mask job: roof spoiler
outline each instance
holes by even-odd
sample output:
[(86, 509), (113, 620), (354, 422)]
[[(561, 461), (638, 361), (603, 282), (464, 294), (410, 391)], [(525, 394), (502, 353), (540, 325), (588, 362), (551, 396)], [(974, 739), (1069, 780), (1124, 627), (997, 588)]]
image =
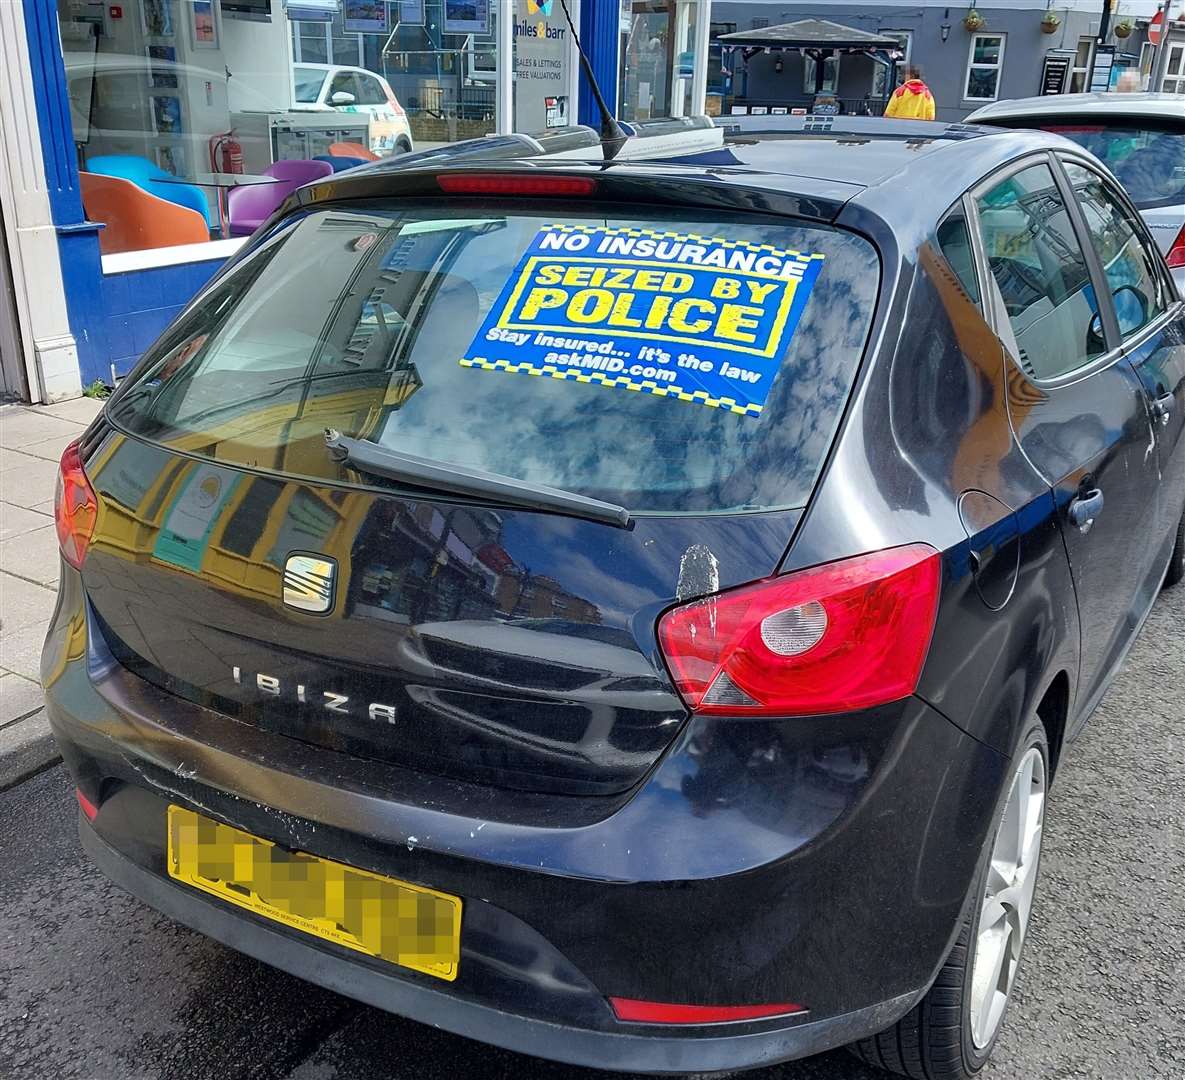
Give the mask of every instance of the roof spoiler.
[[(637, 161), (705, 152), (722, 147), (724, 143), (724, 133), (708, 116), (700, 116), (652, 120), (635, 123), (619, 123), (627, 138), (616, 154), (615, 161)], [(588, 150), (599, 145), (599, 136), (590, 128), (572, 128), (563, 130), (588, 132), (593, 142), (577, 146), (562, 146), (557, 144), (552, 148), (546, 148), (547, 135), (533, 137), (546, 147), (544, 151), (550, 156), (587, 160)]]

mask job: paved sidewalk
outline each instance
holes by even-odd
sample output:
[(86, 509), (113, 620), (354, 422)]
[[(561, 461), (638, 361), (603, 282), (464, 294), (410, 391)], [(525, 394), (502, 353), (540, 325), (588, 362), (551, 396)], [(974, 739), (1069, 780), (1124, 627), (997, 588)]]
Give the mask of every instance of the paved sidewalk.
[(53, 517), (53, 500), (58, 461), (64, 448), (81, 434), (103, 403), (82, 397), (50, 407), (0, 405), (0, 790), (39, 770), (58, 756), (44, 714), (39, 675), (40, 651), (55, 602), (59, 568), (59, 556)]

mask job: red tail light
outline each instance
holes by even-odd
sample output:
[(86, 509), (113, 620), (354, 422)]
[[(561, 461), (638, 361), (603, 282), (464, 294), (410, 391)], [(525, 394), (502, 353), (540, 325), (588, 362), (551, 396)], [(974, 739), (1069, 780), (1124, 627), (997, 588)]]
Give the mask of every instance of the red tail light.
[(76, 798), (81, 809), (88, 820), (93, 822), (97, 816), (98, 811), (98, 807), (87, 798), (80, 789), (76, 788)]
[(98, 507), (97, 499), (83, 468), (77, 441), (68, 446), (62, 455), (55, 494), (55, 523), (60, 546), (64, 558), (74, 568), (81, 569), (96, 523)]
[(590, 177), (541, 175), (460, 173), (439, 175), (437, 179), (440, 188), (447, 193), (464, 194), (519, 195), (551, 197), (587, 196), (596, 190), (596, 180)]
[(679, 691), (689, 706), (699, 714), (737, 716), (830, 714), (866, 708), (903, 698), (914, 692), (931, 640), (941, 579), (940, 555), (927, 545), (915, 544), (840, 561), (731, 590), (664, 613), (658, 625), (659, 641)]
[(658, 1024), (708, 1024), (758, 1019), (797, 1014), (807, 1011), (803, 1006), (789, 1003), (760, 1005), (720, 1006), (687, 1005), (611, 997), (609, 1001), (618, 1021)]
[(1168, 254), (1167, 259), (1169, 267), (1175, 269), (1185, 267), (1185, 226), (1183, 226), (1173, 243)]

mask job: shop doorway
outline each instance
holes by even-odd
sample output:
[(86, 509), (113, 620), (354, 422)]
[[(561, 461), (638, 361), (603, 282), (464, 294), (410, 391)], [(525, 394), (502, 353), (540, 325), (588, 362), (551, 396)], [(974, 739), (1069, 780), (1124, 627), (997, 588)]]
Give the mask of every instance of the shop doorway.
[[(697, 111), (692, 102), (692, 88), (695, 65), (696, 21), (703, 6), (696, 0), (628, 0), (622, 6), (622, 46), (620, 66), (619, 117), (629, 123), (655, 118), (685, 116)], [(627, 5), (631, 11), (626, 21)]]
[(0, 400), (29, 400), (23, 359), (23, 351), (16, 307), (13, 278), (10, 265), (3, 216), (0, 214)]

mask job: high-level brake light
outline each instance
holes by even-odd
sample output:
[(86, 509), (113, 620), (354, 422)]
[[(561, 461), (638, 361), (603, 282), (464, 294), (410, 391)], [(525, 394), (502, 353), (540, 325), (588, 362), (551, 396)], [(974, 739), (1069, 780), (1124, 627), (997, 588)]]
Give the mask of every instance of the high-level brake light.
[(933, 632), (941, 578), (940, 555), (928, 545), (914, 544), (838, 561), (723, 592), (668, 611), (659, 619), (658, 638), (679, 692), (691, 709), (700, 714), (738, 716), (833, 714), (871, 707), (904, 698), (915, 691)]
[(443, 191), (452, 194), (519, 195), (559, 198), (591, 195), (596, 191), (597, 180), (591, 177), (573, 176), (509, 174), (448, 173), (437, 176), (437, 183)]

